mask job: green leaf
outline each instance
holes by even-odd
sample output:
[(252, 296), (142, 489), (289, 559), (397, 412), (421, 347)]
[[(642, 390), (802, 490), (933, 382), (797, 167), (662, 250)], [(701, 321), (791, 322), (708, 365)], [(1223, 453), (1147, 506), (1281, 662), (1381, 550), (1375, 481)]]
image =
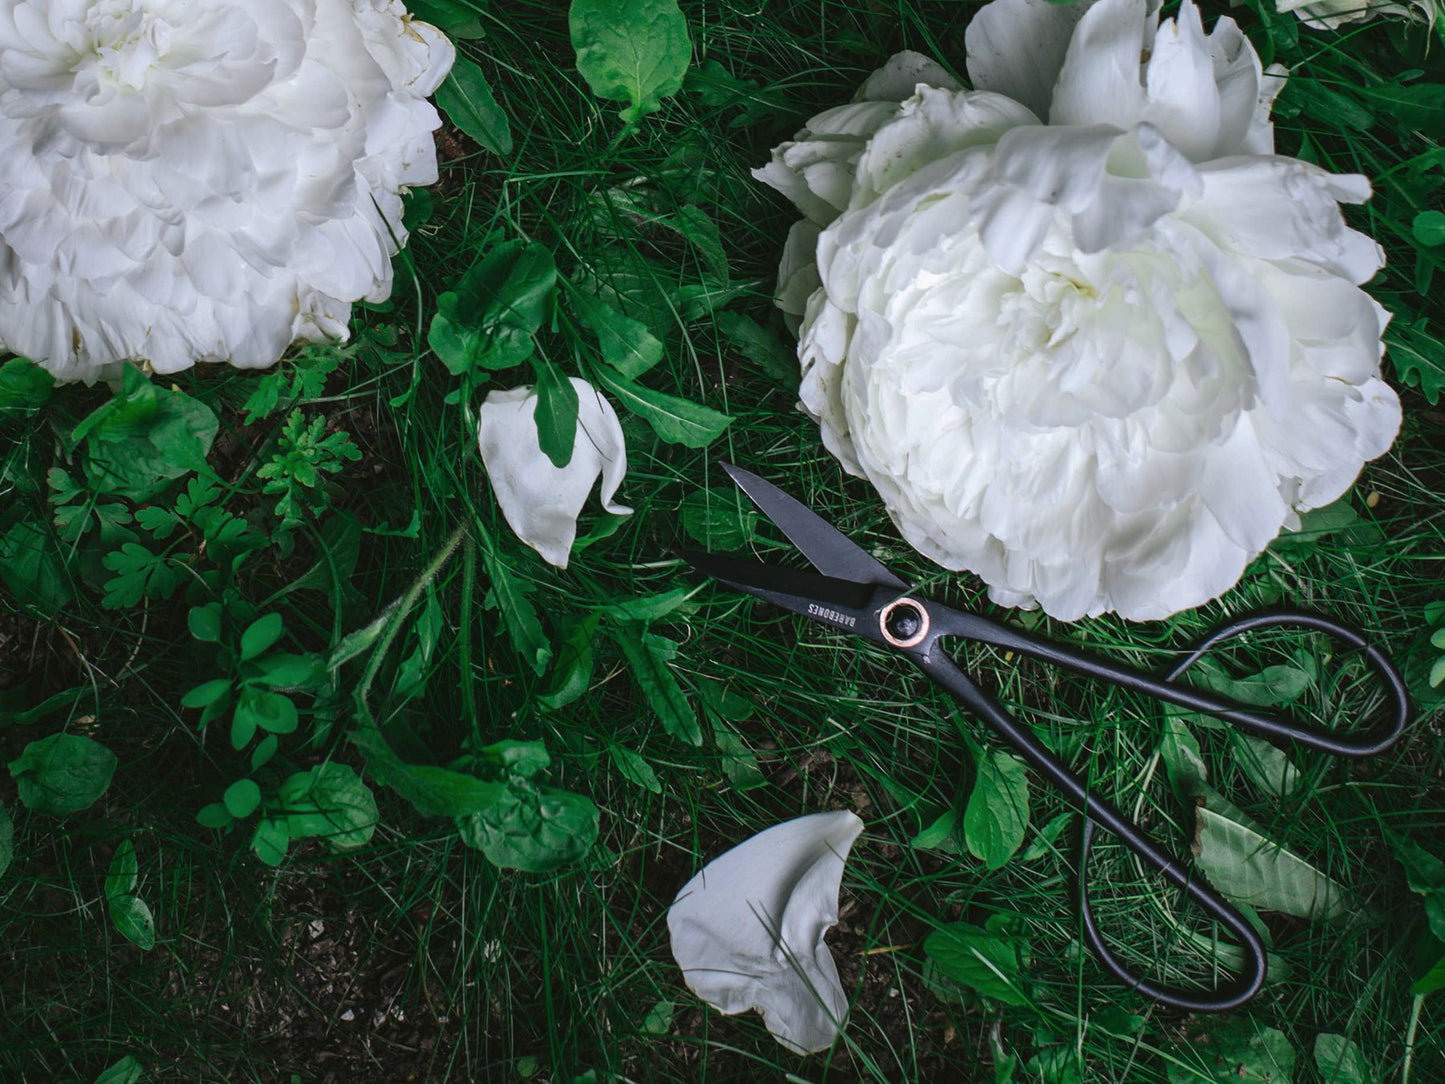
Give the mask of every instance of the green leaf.
[(223, 797), (223, 803), (230, 816), (238, 820), (247, 818), (260, 806), (262, 796), (259, 785), (252, 779), (244, 778), (236, 781), (226, 788)]
[(3, 876), (13, 861), (14, 853), (14, 827), (10, 814), (4, 805), (0, 803), (0, 876)]
[(1170, 715), (1164, 722), (1159, 751), (1173, 791), (1182, 804), (1191, 805), (1207, 784), (1208, 772), (1198, 742), (1182, 718)]
[(180, 702), (183, 707), (192, 709), (205, 708), (216, 702), (231, 691), (231, 680), (224, 678), (218, 678), (203, 683), (191, 689), (182, 697)]
[(1441, 989), (1445, 989), (1445, 955), (1442, 955), (1429, 970), (1411, 985), (1408, 992), (1414, 997), (1424, 997)]
[(624, 596), (615, 598), (600, 607), (599, 612), (608, 617), (624, 621), (649, 622), (659, 620), (675, 612), (687, 599), (690, 592), (688, 588), (676, 588), (669, 591), (643, 596)]
[(484, 566), (491, 584), (485, 606), (499, 610), (514, 647), (525, 663), (539, 676), (544, 672), (552, 656), (552, 650), (532, 604), (526, 596), (528, 585), (513, 573), (509, 567), (488, 549), (482, 551)]
[(1378, 112), (1391, 118), (1392, 122), (1401, 130), (1421, 133), (1437, 140), (1445, 137), (1445, 84), (1423, 82), (1404, 86), (1389, 81), (1377, 86), (1357, 86), (1352, 88), (1353, 92), (1375, 107)]
[(933, 931), (924, 941), (923, 950), (943, 974), (982, 995), (1010, 1005), (1023, 1006), (1029, 1003), (1021, 977), (1023, 959), (1027, 954), (1027, 943), (1012, 935), (956, 921)]
[(643, 418), (662, 440), (692, 448), (704, 448), (720, 435), (732, 421), (732, 417), (696, 403), (647, 388), (606, 367), (596, 369), (598, 381), (629, 410)]
[(288, 836), (293, 839), (321, 836), (334, 852), (358, 848), (370, 842), (379, 818), (375, 799), (370, 789), (350, 766), (332, 761), (290, 776), (278, 789), (278, 815), (284, 815)]
[(1055, 816), (1046, 824), (1038, 830), (1034, 839), (1020, 856), (1021, 861), (1026, 862), (1034, 861), (1055, 851), (1057, 839), (1074, 821), (1076, 814), (1070, 810)]
[(214, 829), (223, 829), (235, 822), (223, 803), (209, 803), (201, 808), (196, 815), (196, 821), (203, 827)]
[(1427, 247), (1445, 245), (1445, 214), (1437, 210), (1427, 210), (1417, 213), (1412, 222), (1412, 235), (1417, 244)]
[(484, 781), (469, 775), (436, 766), (408, 764), (399, 759), (376, 728), (364, 728), (352, 733), (351, 740), (366, 757), (368, 771), (382, 784), (390, 787), (409, 801), (424, 816), (462, 817), (489, 808), (497, 801), (504, 787), (502, 783)]
[(654, 1035), (664, 1035), (670, 1030), (676, 1007), (674, 1002), (667, 1000), (659, 1000), (647, 1014), (642, 1023), (641, 1028), (644, 1033)]
[(70, 436), (77, 443), (84, 441), (88, 454), (84, 468), (92, 490), (98, 493), (114, 493), (139, 501), (148, 500), (176, 478), (193, 471), (205, 470), (205, 461), (218, 431), (218, 419), (208, 406), (182, 393), (156, 385), (132, 366), (124, 368), (122, 389), (79, 423)]
[(722, 757), (722, 769), (734, 789), (741, 792), (765, 786), (767, 781), (761, 771), (755, 755), (740, 736), (719, 725), (715, 730), (715, 740)]
[(462, 277), (455, 290), (441, 294), (427, 341), (452, 374), (460, 375), (477, 367), (492, 369), (508, 368), (528, 360), (536, 349), (531, 337), (548, 318), (556, 277), (556, 265), (549, 250), (533, 242), (511, 241), (496, 245)]
[(268, 613), (253, 622), (243, 632), (240, 643), (240, 656), (243, 661), (256, 658), (276, 643), (284, 633), (284, 623), (281, 613)]
[(1247, 826), (1240, 824), (1203, 806), (1196, 807), (1197, 827), (1193, 848), (1198, 867), (1220, 893), (1233, 901), (1245, 903), (1260, 910), (1274, 911), (1312, 920), (1327, 921), (1345, 916), (1355, 904), (1347, 890), (1310, 864)]
[(24, 358), (14, 357), (0, 364), (0, 421), (7, 416), (26, 416), (37, 410), (49, 401), (55, 381), (53, 376), (43, 368)]
[(456, 819), (460, 837), (469, 846), (479, 849), (499, 868), (539, 872), (547, 872), (584, 856), (596, 840), (599, 829), (599, 814), (594, 804), (585, 797), (512, 777), (494, 804), (476, 813)]
[(574, 618), (566, 625), (552, 671), (552, 683), (549, 692), (539, 697), (539, 701), (544, 707), (555, 710), (572, 703), (585, 694), (590, 684), (594, 662), (592, 644), (600, 619), (598, 614), (590, 614), (584, 617)]
[(255, 674), (249, 681), (277, 688), (301, 688), (309, 686), (324, 674), (324, 663), (317, 656), (291, 653), (275, 652), (258, 659), (254, 662)]
[(108, 787), (116, 766), (116, 756), (102, 744), (84, 736), (60, 733), (27, 744), (19, 758), (9, 763), (10, 774), (17, 780), (21, 803), (36, 813), (59, 816), (84, 810), (98, 801)]
[(116, 574), (104, 584), (103, 607), (107, 609), (122, 609), (137, 605), (144, 599), (156, 600), (169, 598), (181, 584), (181, 573), (164, 555), (154, 553), (142, 544), (131, 542), (105, 555), (102, 561), (103, 567)]
[(73, 599), (63, 554), (47, 530), (32, 520), (20, 520), (0, 535), (0, 579), (18, 603), (34, 608), (47, 617), (55, 615)]
[(653, 368), (663, 356), (663, 344), (650, 332), (645, 324), (624, 315), (598, 297), (579, 292), (573, 294), (573, 302), (582, 321), (597, 336), (602, 360), (626, 379), (635, 379)]
[(716, 328), (740, 354), (751, 362), (774, 383), (790, 392), (795, 392), (800, 382), (800, 365), (795, 344), (787, 344), (777, 335), (743, 314), (731, 311), (722, 311), (715, 315)]
[(555, 467), (563, 468), (571, 461), (576, 441), (579, 399), (575, 386), (557, 367), (544, 357), (537, 355), (532, 359), (536, 380), (537, 401), (534, 410), (539, 446)]
[(629, 125), (660, 107), (660, 99), (678, 92), (690, 63), (691, 47), (686, 22), (675, 0), (573, 0), (569, 15), (570, 38), (577, 55), (577, 67), (597, 97), (629, 103), (621, 112), (621, 119)]
[(670, 639), (644, 631), (642, 625), (625, 622), (611, 634), (627, 659), (639, 688), (669, 734), (695, 746), (702, 745), (702, 730), (696, 715), (668, 665), (677, 654), (679, 645)]
[(1387, 830), (1386, 838), (1405, 871), (1408, 885), (1411, 891), (1421, 896), (1429, 926), (1436, 939), (1445, 942), (1445, 863), (1411, 839), (1399, 833)]
[(661, 784), (655, 772), (641, 755), (620, 745), (610, 745), (609, 752), (612, 762), (624, 779), (643, 789), (659, 795), (662, 790)]
[(1243, 770), (1252, 783), (1270, 797), (1283, 798), (1292, 794), (1300, 781), (1300, 773), (1285, 753), (1264, 739), (1230, 729), (1229, 734), (1230, 745)]
[(1210, 666), (1207, 660), (1202, 660), (1190, 673), (1196, 675), (1200, 685), (1246, 705), (1266, 707), (1282, 706), (1298, 699), (1311, 685), (1311, 677), (1303, 670), (1289, 665), (1273, 665), (1254, 675), (1238, 679), (1229, 676), (1216, 666)]
[(133, 893), (138, 883), (138, 864), (133, 843), (130, 839), (123, 840), (117, 847), (110, 863), (104, 887), (104, 893), (107, 900)]
[(1378, 1084), (1375, 1074), (1371, 1072), (1359, 1047), (1345, 1036), (1331, 1033), (1321, 1033), (1316, 1038), (1314, 1049), (1314, 1058), (1324, 1084)]
[(696, 541), (711, 551), (735, 551), (748, 545), (756, 535), (758, 516), (751, 503), (745, 503), (736, 487), (714, 487), (692, 491), (684, 498), (680, 508), (680, 520), (684, 531)]
[(1166, 1063), (1166, 1073), (1170, 1084), (1288, 1084), (1293, 1081), (1296, 1055), (1287, 1038), (1278, 1030), (1257, 1024), (1247, 1019), (1238, 1019), (1216, 1026), (1202, 1042), (1192, 1047), (1178, 1048), (1173, 1053), (1185, 1064)]
[(289, 845), (289, 834), (286, 823), (283, 819), (263, 818), (258, 822), (249, 845), (260, 861), (269, 866), (278, 866), (284, 858)]
[(1394, 319), (1387, 327), (1383, 337), (1389, 357), (1403, 382), (1418, 387), (1430, 404), (1436, 405), (1445, 386), (1445, 342), (1437, 331), (1431, 327), (1427, 318), (1422, 316), (1410, 323), (1401, 318)]
[(210, 643), (219, 643), (222, 632), (222, 617), (220, 603), (213, 603), (192, 607), (188, 613), (188, 626), (192, 636), (198, 641)]
[(143, 950), (148, 951), (155, 947), (155, 926), (152, 911), (144, 901), (133, 895), (123, 895), (108, 899), (108, 912), (113, 923), (122, 936)]
[(529, 778), (547, 769), (551, 763), (551, 758), (542, 741), (504, 740), (481, 748), (476, 752), (479, 756), (507, 772), (525, 778)]
[(250, 759), (251, 771), (257, 771), (271, 760), (279, 749), (279, 738), (274, 734), (268, 734), (259, 741), (252, 752)]
[(143, 1077), (143, 1068), (140, 1062), (132, 1056), (126, 1055), (106, 1069), (95, 1079), (94, 1084), (137, 1084)]
[(436, 103), (448, 116), (454, 125), (486, 149), (499, 156), (509, 155), (514, 147), (508, 118), (497, 102), (485, 76), (474, 62), (459, 54), (446, 78), (436, 92)]
[(254, 687), (241, 689), (234, 718), (238, 720), (244, 715), (247, 721), (242, 728), (249, 730), (246, 740), (237, 744), (234, 720), (233, 725), (232, 745), (238, 750), (244, 747), (257, 728), (275, 734), (285, 734), (294, 732), (298, 724), (298, 713), (294, 702), (287, 695)]
[(992, 869), (1000, 868), (1023, 843), (1029, 820), (1029, 789), (1025, 766), (1022, 761), (1006, 751), (996, 750), (977, 757), (977, 776), (964, 813), (964, 831), (969, 851)]

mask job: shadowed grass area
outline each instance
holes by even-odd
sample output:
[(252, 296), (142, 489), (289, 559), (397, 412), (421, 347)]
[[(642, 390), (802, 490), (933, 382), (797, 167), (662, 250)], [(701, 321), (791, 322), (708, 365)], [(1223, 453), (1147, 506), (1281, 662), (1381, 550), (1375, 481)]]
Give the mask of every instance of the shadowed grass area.
[[(0, 1079), (88, 1081), (129, 1055), (156, 1081), (926, 1081), (1155, 1082), (1229, 1079), (1230, 1028), (1273, 1027), (1298, 1057), (1293, 1080), (1326, 1081), (1312, 1054), (1321, 1033), (1357, 1043), (1369, 1080), (1445, 1080), (1441, 998), (1408, 992), (1438, 946), (1389, 840), (1397, 833), (1438, 854), (1445, 813), (1439, 691), (1429, 688), (1445, 529), (1445, 414), (1422, 393), (1414, 349), (1441, 363), (1440, 247), (1418, 242), (1415, 215), (1440, 204), (1440, 132), (1423, 132), (1355, 88), (1445, 81), (1439, 47), (1423, 29), (1380, 24), (1323, 35), (1254, 4), (1232, 11), (1263, 55), (1295, 76), (1276, 110), (1279, 151), (1374, 178), (1376, 197), (1348, 217), (1385, 246), (1390, 263), (1370, 290), (1394, 315), (1386, 374), (1403, 393), (1406, 420), (1395, 450), (1368, 467), (1343, 507), (1272, 546), (1223, 599), (1157, 624), (1102, 618), (1067, 624), (990, 605), (977, 579), (933, 567), (902, 544), (874, 493), (822, 450), (815, 425), (797, 410), (790, 337), (770, 303), (778, 253), (794, 213), (747, 172), (816, 110), (840, 103), (897, 48), (920, 49), (963, 75), (963, 33), (976, 4), (685, 2), (694, 60), (685, 88), (629, 131), (576, 72), (563, 4), (510, 0), (474, 9), (483, 36), (462, 41), (509, 117), (515, 149), (504, 161), (449, 125), (440, 134), (441, 182), (410, 198), (411, 239), (391, 302), (359, 309), (349, 345), (301, 352), (274, 374), (196, 371), (174, 381), (221, 420), (211, 458), (222, 507), (264, 537), (233, 567), (196, 524), (163, 540), (182, 573), (172, 593), (105, 608), (102, 528), (57, 543), (73, 598), (48, 615), (0, 593), (0, 755), (58, 730), (89, 735), (116, 752), (120, 768), (101, 802), (62, 820), (26, 811), (9, 776), (0, 774), (0, 801), (15, 820), (15, 860), (0, 880)], [(1024, 847), (995, 869), (971, 854), (962, 822), (977, 763), (996, 742), (920, 676), (883, 652), (688, 577), (674, 548), (707, 543), (802, 568), (792, 548), (736, 498), (723, 458), (782, 484), (926, 592), (1147, 670), (1167, 670), (1177, 651), (1229, 617), (1271, 605), (1319, 609), (1357, 624), (1403, 664), (1421, 714), (1407, 741), (1358, 765), (1291, 750), (1297, 780), (1282, 798), (1231, 735), (1133, 696), (983, 648), (960, 661), (1108, 796), (1181, 854), (1199, 829), (1169, 734), (1193, 733), (1204, 775), (1254, 827), (1337, 883), (1349, 905), (1330, 923), (1264, 913), (1272, 975), (1261, 998), (1224, 1021), (1161, 1011), (1109, 979), (1082, 947), (1071, 881), (1077, 818), (1035, 778)], [(442, 368), (426, 337), (439, 297), (496, 244), (519, 239), (545, 246), (570, 286), (603, 295), (662, 341), (664, 359), (639, 382), (733, 417), (703, 449), (669, 442), (625, 410), (630, 516), (616, 521), (589, 505), (568, 570), (554, 570), (516, 540), (497, 509), (476, 449), (476, 409), (486, 391), (533, 382), (526, 366), (461, 382)], [(830, 1053), (802, 1060), (777, 1045), (754, 1015), (724, 1019), (690, 994), (668, 952), (665, 906), (701, 863), (780, 818), (850, 807), (867, 822), (845, 874), (839, 927), (829, 936), (853, 1009), (843, 1040)], [(487, 774), (486, 749), (503, 740), (543, 742), (551, 761), (534, 783), (588, 797), (600, 813), (597, 844), (549, 873), (503, 870), (378, 781), (351, 738), (366, 720), (351, 698), (365, 684), (365, 709), (402, 761)], [(259, 614), (282, 614), (285, 651), (329, 660), (357, 629), (377, 634), (294, 695), (301, 725), (260, 768), (180, 699), (204, 680), (230, 677), (224, 646), (195, 637), (189, 610), (221, 601), (231, 640)], [(335, 854), (319, 839), (296, 841), (274, 869), (251, 851), (254, 820), (213, 831), (194, 819), (240, 778), (258, 778), (268, 802), (285, 776), (334, 760), (360, 770), (376, 792), (381, 821), (367, 846)], [(1210, 984), (1231, 959), (1203, 920), (1105, 838), (1088, 872), (1102, 921), (1126, 961), (1172, 980)], [(65, 388), (37, 413), (0, 429), (1, 525), (55, 520), (46, 470), (73, 462), (62, 434), (106, 398), (104, 389)], [(1368, 689), (1344, 652), (1299, 636), (1246, 641), (1219, 661), (1226, 680), (1285, 664), (1314, 677), (1289, 710), (1337, 726), (1369, 706)], [(309, 487), (301, 520), (287, 527), (260, 471), (280, 450), (293, 409), (357, 450)], [(1018, 998), (985, 997), (942, 969), (922, 946), (935, 929), (956, 921), (1007, 932)], [(648, 633), (676, 647), (665, 663), (702, 735), (697, 745), (668, 730), (620, 641)], [(136, 846), (139, 896), (155, 914), (156, 947), (143, 953), (108, 918), (105, 882), (117, 846)], [(539, 353), (566, 374), (596, 375), (595, 348), (566, 306), (536, 335)], [(570, 640), (593, 653), (583, 695), (553, 708)], [(533, 611), (547, 655), (519, 652), (518, 597)], [(675, 593), (650, 619), (618, 607)], [(277, 400), (251, 419), (266, 380)], [(755, 322), (747, 341), (723, 313)], [(175, 489), (140, 505), (175, 507)]]

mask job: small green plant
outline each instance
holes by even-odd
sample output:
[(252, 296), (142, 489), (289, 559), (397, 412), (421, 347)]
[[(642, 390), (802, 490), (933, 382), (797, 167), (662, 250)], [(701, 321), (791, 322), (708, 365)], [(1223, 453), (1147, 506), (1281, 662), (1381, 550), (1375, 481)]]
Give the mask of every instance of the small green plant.
[(332, 496), (324, 475), (341, 473), (347, 462), (360, 459), (361, 454), (344, 430), (327, 434), (326, 417), (318, 415), (308, 421), (299, 407), (289, 414), (279, 435), (277, 450), (269, 460), (258, 468), (257, 477), (264, 480), (263, 493), (276, 498), (274, 509), (284, 529), (298, 526), (309, 518), (316, 518), (331, 504)]

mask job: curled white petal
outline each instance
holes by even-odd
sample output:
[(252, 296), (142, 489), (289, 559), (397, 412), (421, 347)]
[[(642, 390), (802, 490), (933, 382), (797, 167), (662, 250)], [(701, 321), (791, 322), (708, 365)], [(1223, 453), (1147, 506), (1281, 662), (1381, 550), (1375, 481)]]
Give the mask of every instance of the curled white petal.
[(626, 472), (626, 451), (620, 422), (610, 403), (587, 381), (574, 377), (570, 379), (579, 399), (576, 437), (571, 458), (565, 467), (556, 467), (542, 449), (535, 417), (539, 396), (531, 386), (490, 392), (479, 409), (478, 438), (480, 452), (501, 511), (516, 535), (552, 565), (566, 569), (576, 533), (578, 517), (594, 485), (601, 476), (600, 502), (606, 511), (619, 516), (632, 511), (613, 500)]
[[(1072, 22), (1030, 0), (994, 0), (969, 31), (974, 92), (921, 85), (850, 154), (852, 189), (829, 194), (830, 217), (794, 231), (785, 254), (784, 309), (800, 312), (801, 403), (846, 469), (873, 482), (905, 539), (944, 566), (978, 572), (1000, 604), (1036, 605), (1065, 620), (1110, 611), (1142, 621), (1200, 604), (1232, 587), (1252, 559), (1301, 512), (1339, 498), (1367, 461), (1387, 450), (1400, 426), (1399, 400), (1379, 376), (1386, 312), (1360, 288), (1384, 263), (1380, 245), (1346, 225), (1339, 206), (1368, 199), (1369, 182), (1274, 154), (1269, 108), (1282, 83), (1227, 18), (1206, 33), (1191, 0), (1161, 25), (1154, 0), (1098, 0)], [(1038, 66), (1030, 67), (1029, 27), (1040, 43)], [(802, 249), (816, 235), (813, 279)]]
[(667, 915), (672, 951), (691, 990), (726, 1015), (757, 1009), (771, 1033), (783, 1044), (802, 1054), (825, 1050), (837, 1039), (849, 1006), (823, 935), (837, 922), (839, 886), (848, 854), (864, 823), (850, 811), (807, 815), (766, 829), (710, 862), (680, 890)]
[(401, 190), (438, 177), (432, 135), (441, 120), (426, 99), (453, 63), (454, 48), (438, 30), (410, 19), (399, 0), (212, 0), (201, 4), (158, 0), (18, 0), (0, 7), (0, 200), (0, 347), (32, 358), (61, 379), (92, 381), (119, 361), (134, 360), (167, 374), (203, 361), (255, 367), (273, 364), (293, 341), (345, 338), (352, 302), (385, 299), (391, 289), (391, 257), (407, 237), (401, 221)]

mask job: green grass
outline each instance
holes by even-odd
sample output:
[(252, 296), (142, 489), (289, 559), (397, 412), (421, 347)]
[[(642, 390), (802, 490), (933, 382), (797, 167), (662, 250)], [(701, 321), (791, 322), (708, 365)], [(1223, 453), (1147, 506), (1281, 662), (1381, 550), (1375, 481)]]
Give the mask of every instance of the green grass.
[[(1018, 1058), (1014, 1081), (1163, 1082), (1169, 1065), (1212, 1065), (1224, 1032), (1242, 1022), (1279, 1029), (1299, 1056), (1294, 1080), (1321, 1081), (1311, 1053), (1321, 1032), (1357, 1042), (1374, 1081), (1445, 1080), (1442, 995), (1412, 998), (1426, 921), (1384, 834), (1401, 832), (1437, 853), (1445, 818), (1445, 745), (1429, 684), (1428, 604), (1445, 600), (1445, 413), (1401, 379), (1402, 348), (1385, 365), (1406, 406), (1395, 450), (1367, 468), (1349, 500), (1357, 520), (1313, 541), (1282, 540), (1220, 601), (1153, 626), (1100, 618), (1068, 625), (992, 608), (974, 578), (939, 572), (902, 545), (872, 492), (825, 455), (788, 382), (734, 342), (689, 289), (706, 283), (716, 309), (750, 316), (787, 352), (791, 348), (769, 301), (782, 236), (794, 215), (747, 173), (816, 109), (845, 101), (865, 74), (902, 46), (932, 53), (960, 71), (970, 4), (686, 2), (695, 72), (712, 63), (755, 86), (728, 105), (690, 85), (629, 132), (576, 72), (562, 4), (511, 0), (479, 13), (486, 37), (465, 42), (510, 119), (516, 150), (502, 160), (448, 129), (430, 219), (414, 229), (391, 303), (358, 313), (351, 344), (333, 370), (250, 425), (244, 407), (266, 375), (207, 371), (182, 374), (175, 384), (221, 419), (209, 462), (224, 484), (217, 503), (262, 535), (235, 572), (189, 527), (167, 542), (178, 572), (173, 594), (103, 609), (100, 529), (68, 542), (52, 529), (44, 471), (68, 461), (58, 435), (108, 398), (104, 389), (63, 388), (36, 414), (0, 422), (0, 528), (29, 521), (46, 531), (70, 598), (47, 615), (0, 591), (0, 754), (62, 729), (104, 742), (121, 763), (102, 801), (62, 821), (23, 809), (10, 776), (0, 773), (0, 801), (16, 820), (15, 863), (0, 876), (0, 1080), (88, 1082), (129, 1054), (157, 1081), (331, 1081), (633, 1080), (992, 1081), (1003, 1058)], [(801, 564), (773, 530), (742, 518), (718, 459), (741, 463), (784, 485), (930, 593), (1152, 670), (1221, 620), (1266, 605), (1312, 606), (1357, 623), (1407, 667), (1421, 720), (1390, 754), (1353, 766), (1298, 752), (1301, 786), (1279, 801), (1246, 779), (1224, 733), (1196, 728), (1212, 781), (1267, 832), (1353, 892), (1360, 905), (1334, 925), (1266, 916), (1278, 976), (1249, 1008), (1221, 1021), (1162, 1012), (1112, 982), (1079, 946), (1069, 831), (992, 871), (970, 855), (909, 842), (965, 798), (988, 733), (893, 657), (688, 577), (672, 548), (696, 542), (682, 522), (701, 490), (762, 558)], [(526, 367), (459, 388), (426, 345), (436, 301), (490, 245), (521, 238), (545, 246), (565, 277), (637, 285), (631, 311), (665, 339), (665, 361), (640, 382), (733, 416), (725, 434), (701, 450), (662, 441), (639, 417), (626, 415), (630, 517), (554, 571), (514, 539), (494, 504), (475, 446), (475, 408), (486, 389), (532, 381)], [(689, 994), (669, 953), (664, 912), (674, 893), (706, 859), (781, 818), (850, 807), (868, 823), (844, 875), (841, 927), (829, 936), (854, 1008), (833, 1053), (800, 1060), (777, 1046), (756, 1017), (722, 1018)], [(194, 815), (248, 773), (269, 787), (330, 757), (367, 771), (349, 736), (366, 722), (351, 700), (357, 687), (394, 751), (410, 764), (449, 765), (503, 739), (543, 741), (553, 761), (537, 781), (590, 798), (600, 812), (600, 838), (586, 856), (545, 874), (501, 870), (369, 774), (382, 816), (368, 847), (335, 855), (317, 840), (295, 843), (278, 869), (258, 862), (244, 830), (202, 829)], [(1420, 69), (1416, 82), (1445, 83), (1439, 42), (1383, 23), (1319, 35), (1253, 5), (1233, 12), (1262, 51), (1298, 75), (1276, 114), (1280, 150), (1375, 178), (1376, 198), (1351, 217), (1388, 249), (1390, 267), (1370, 289), (1395, 314), (1391, 333), (1445, 371), (1439, 249), (1416, 245), (1414, 216), (1440, 204), (1444, 130), (1422, 135), (1355, 89)], [(1156, 705), (981, 649), (965, 658), (983, 684), (1174, 850), (1186, 851), (1194, 819), (1169, 787)], [(356, 657), (294, 695), (302, 725), (255, 774), (218, 721), (201, 731), (181, 695), (226, 670), (187, 627), (189, 608), (228, 598), (235, 634), (261, 612), (284, 617), (283, 651), (324, 657), (404, 596), (410, 604)], [(556, 673), (527, 664), (491, 591), (506, 584), (529, 599), (549, 646), (606, 603), (688, 588), (688, 599), (650, 627), (680, 646), (670, 668), (706, 736), (696, 747), (666, 732), (604, 621), (586, 694), (556, 711), (542, 706)], [(1181, 980), (1209, 980), (1210, 960), (1181, 929), (1208, 929), (1105, 839), (1090, 871), (1102, 916), (1126, 959)], [(1028, 944), (1026, 1006), (981, 999), (936, 974), (922, 943), (941, 924), (1003, 916)], [(353, 444), (288, 524), (262, 474), (292, 408)], [(158, 943), (147, 953), (126, 942), (106, 917), (103, 883), (116, 845), (133, 840)], [(563, 326), (539, 333), (541, 351), (566, 374), (595, 371), (589, 338)], [(1326, 723), (1359, 706), (1366, 695), (1348, 682), (1295, 705)], [(1277, 656), (1322, 645), (1289, 639), (1237, 649), (1232, 664), (1245, 676)], [(716, 224), (728, 281), (707, 245), (675, 227), (689, 205)], [(1065, 806), (1035, 779), (1027, 850)], [(638, 753), (657, 775), (656, 793), (620, 772), (612, 748)], [(33, 722), (12, 717), (66, 690), (73, 695)], [(300, 374), (334, 353), (318, 349), (280, 370)], [(176, 487), (125, 506), (175, 507)], [(606, 520), (590, 505), (581, 534)]]

